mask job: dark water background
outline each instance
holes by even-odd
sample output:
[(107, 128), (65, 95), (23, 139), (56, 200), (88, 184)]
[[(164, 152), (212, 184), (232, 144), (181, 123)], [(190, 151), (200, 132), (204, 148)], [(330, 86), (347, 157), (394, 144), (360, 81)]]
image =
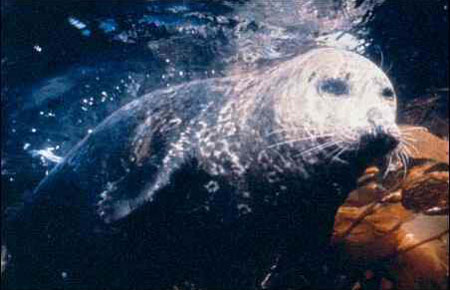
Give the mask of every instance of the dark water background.
[[(247, 1), (25, 1), (2, 0), (1, 57), (1, 103), (2, 109), (1, 158), (2, 213), (6, 206), (19, 202), (23, 195), (32, 190), (62, 156), (107, 116), (122, 105), (150, 90), (198, 78), (215, 77), (249, 69), (271, 60), (290, 56), (311, 45), (317, 37), (335, 31), (348, 31), (366, 42), (364, 54), (387, 70), (398, 92), (400, 109), (413, 98), (429, 96), (430, 91), (437, 91), (444, 98), (448, 98), (448, 0), (405, 0), (369, 1), (320, 0), (312, 1), (318, 12), (317, 17), (289, 11), (292, 5), (307, 1), (285, 0), (271, 3), (261, 0)], [(352, 5), (354, 9), (366, 7), (360, 14), (342, 13), (343, 9)], [(440, 114), (447, 114), (447, 108), (442, 106), (435, 109)], [(351, 24), (354, 17), (360, 20), (357, 24)], [(337, 21), (337, 26), (327, 23)]]

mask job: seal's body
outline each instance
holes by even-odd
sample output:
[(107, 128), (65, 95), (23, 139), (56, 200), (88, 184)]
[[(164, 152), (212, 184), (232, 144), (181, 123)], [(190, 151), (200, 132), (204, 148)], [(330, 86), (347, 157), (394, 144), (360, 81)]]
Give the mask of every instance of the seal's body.
[[(73, 149), (37, 188), (31, 200), (7, 229), (14, 273), (8, 281), (13, 285), (23, 286), (23, 277), (28, 277), (25, 284), (37, 287), (137, 288), (156, 289), (187, 283), (216, 289), (223, 288), (245, 289), (258, 287), (273, 265), (272, 272), (288, 257), (295, 257), (304, 265), (302, 274), (309, 278), (320, 251), (326, 246), (336, 210), (352, 186), (356, 176), (370, 160), (386, 153), (396, 144), (395, 99), (392, 86), (387, 77), (370, 61), (354, 53), (327, 48), (314, 50), (266, 70), (240, 76), (192, 82), (146, 95), (130, 103), (111, 115)], [(265, 279), (263, 286), (272, 284)]]

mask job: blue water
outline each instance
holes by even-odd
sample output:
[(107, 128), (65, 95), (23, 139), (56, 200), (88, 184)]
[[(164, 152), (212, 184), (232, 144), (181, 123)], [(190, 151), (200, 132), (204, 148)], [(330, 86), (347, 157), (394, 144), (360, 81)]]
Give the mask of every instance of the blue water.
[(288, 0), (269, 3), (265, 1), (42, 1), (30, 2), (7, 0), (2, 2), (1, 82), (2, 110), (2, 209), (21, 200), (22, 196), (31, 191), (68, 150), (84, 137), (109, 114), (129, 101), (155, 89), (194, 79), (223, 76), (255, 68), (264, 63), (290, 57), (315, 45), (317, 39), (325, 34), (349, 32), (366, 45), (361, 52), (383, 67), (395, 84), (399, 97), (400, 107), (413, 98), (423, 96), (431, 89), (443, 90), (448, 99), (448, 0), (406, 1), (335, 1), (331, 0), (301, 1)]

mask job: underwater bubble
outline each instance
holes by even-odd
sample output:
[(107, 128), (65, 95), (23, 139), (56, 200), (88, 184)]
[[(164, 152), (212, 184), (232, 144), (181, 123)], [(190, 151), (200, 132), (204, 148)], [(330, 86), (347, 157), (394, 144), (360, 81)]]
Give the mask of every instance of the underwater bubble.
[(42, 53), (42, 47), (38, 45), (35, 45), (33, 48), (34, 50), (40, 53), (41, 51)]
[(87, 27), (87, 25), (79, 20), (79, 19), (73, 17), (69, 17), (68, 20), (68, 21), (72, 26), (76, 27), (76, 28), (81, 30)]

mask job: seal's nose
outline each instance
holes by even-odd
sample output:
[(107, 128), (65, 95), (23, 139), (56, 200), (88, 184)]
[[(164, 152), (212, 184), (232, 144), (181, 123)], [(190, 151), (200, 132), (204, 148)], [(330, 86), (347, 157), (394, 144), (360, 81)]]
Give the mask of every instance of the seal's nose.
[(381, 111), (377, 108), (371, 108), (367, 113), (367, 118), (369, 122), (370, 123), (374, 124), (378, 122), (379, 120), (383, 119), (383, 115)]
[(388, 126), (385, 126), (387, 122), (383, 117), (383, 115), (379, 108), (371, 108), (367, 113), (367, 118), (369, 122), (372, 127), (372, 132), (363, 137), (364, 141), (368, 143), (373, 144), (373, 146), (379, 147), (389, 151), (393, 149), (398, 145), (399, 141), (393, 135), (389, 133)]

